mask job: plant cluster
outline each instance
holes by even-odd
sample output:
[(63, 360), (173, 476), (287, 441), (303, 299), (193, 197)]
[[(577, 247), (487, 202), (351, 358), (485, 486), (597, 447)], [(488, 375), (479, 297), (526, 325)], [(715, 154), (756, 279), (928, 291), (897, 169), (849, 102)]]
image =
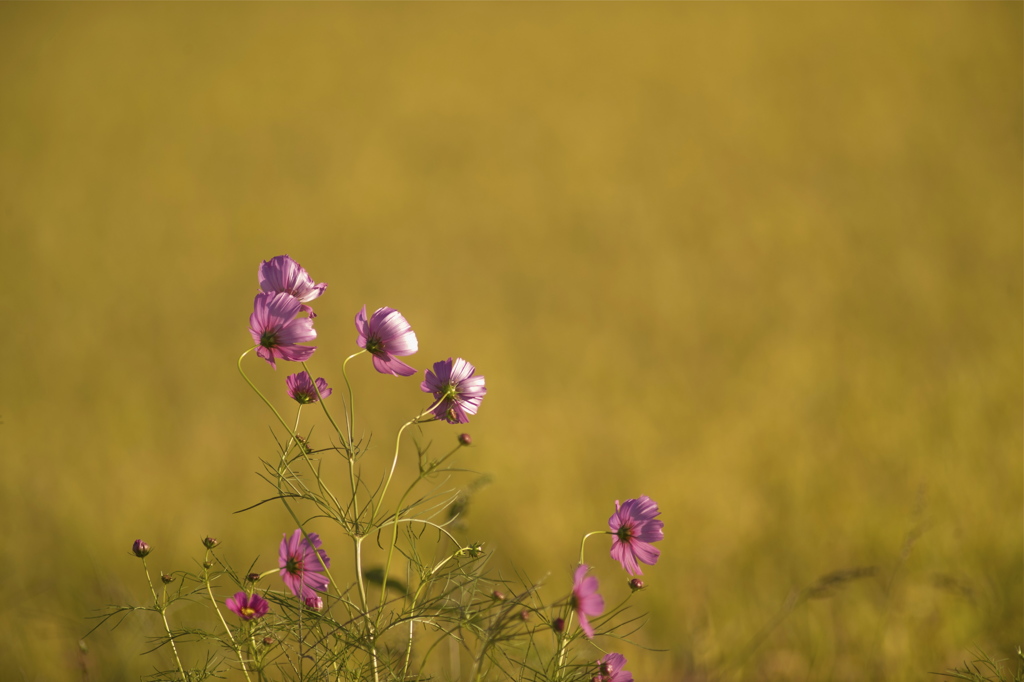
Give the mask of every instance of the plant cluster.
[[(231, 675), (253, 680), (360, 680), (487, 679), (632, 682), (623, 654), (599, 647), (599, 642), (627, 637), (639, 620), (625, 617), (627, 601), (608, 609), (584, 556), (588, 537), (612, 535), (610, 553), (629, 576), (630, 596), (643, 588), (641, 564), (656, 564), (664, 527), (657, 504), (645, 495), (616, 504), (607, 528), (584, 534), (567, 593), (547, 604), (540, 585), (518, 572), (514, 581), (488, 572), (483, 544), (459, 539), (457, 524), (466, 502), (466, 492), (448, 488), (451, 477), (464, 471), (455, 466), (456, 454), (473, 443), (468, 433), (457, 434), (454, 447), (437, 457), (417, 442), (408, 483), (396, 476), (405, 431), (432, 423), (465, 424), (477, 413), (487, 392), (485, 380), (466, 359), (450, 358), (433, 363), (419, 384), (427, 405), (398, 429), (391, 459), (374, 463), (366, 443), (356, 438), (354, 393), (347, 369), (350, 362), (367, 354), (378, 373), (401, 378), (418, 373), (401, 359), (417, 352), (418, 338), (402, 313), (385, 306), (368, 315), (365, 305), (355, 316), (358, 350), (341, 363), (345, 389), (337, 414), (327, 400), (337, 394), (323, 377), (314, 379), (307, 364), (316, 350), (315, 310), (309, 305), (327, 290), (286, 254), (261, 263), (249, 329), (254, 344), (237, 360), (240, 374), (270, 410), (281, 430), (274, 461), (263, 461), (264, 477), (275, 493), (252, 507), (271, 502), (282, 505), (296, 526), (282, 535), (276, 568), (237, 571), (222, 556), (218, 539), (205, 538), (200, 570), (161, 575), (159, 590), (146, 562), (153, 548), (140, 538), (132, 546), (132, 554), (141, 560), (153, 603), (112, 607), (101, 619), (143, 611), (158, 615), (163, 629), (150, 651), (168, 651), (174, 667), (154, 674), (152, 679), (189, 681)], [(285, 392), (297, 406), (292, 422), (246, 375), (242, 361), (253, 352), (276, 370), (278, 360), (299, 363), (303, 370), (285, 377)], [(203, 602), (215, 615), (213, 628), (172, 625), (170, 610), (179, 601)], [(321, 409), (331, 427), (330, 446), (314, 448), (309, 432), (299, 433), (300, 417), (306, 409)], [(350, 545), (351, 564), (342, 570), (334, 563), (321, 534)], [(207, 655), (201, 664), (186, 664), (180, 644), (204, 643)], [(368, 565), (366, 550), (379, 548), (381, 564)], [(334, 476), (325, 465), (333, 462), (343, 474)]]

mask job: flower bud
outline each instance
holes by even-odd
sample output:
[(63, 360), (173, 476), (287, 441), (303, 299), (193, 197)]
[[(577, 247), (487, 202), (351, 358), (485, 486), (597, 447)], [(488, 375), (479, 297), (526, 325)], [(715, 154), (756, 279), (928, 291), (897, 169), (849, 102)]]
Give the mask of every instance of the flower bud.
[(472, 439), (469, 433), (463, 433), (458, 436), (458, 441), (461, 446), (468, 446), (472, 444)]
[(213, 567), (214, 566), (214, 562), (210, 561), (206, 561), (202, 564), (204, 568), (209, 569)]
[(645, 585), (641, 579), (637, 578), (631, 578), (628, 583), (631, 591), (635, 592), (644, 589)]
[(528, 610), (525, 609), (520, 612), (519, 617), (524, 622), (529, 620), (530, 616), (530, 614)]
[(265, 636), (262, 641), (264, 645), (270, 646), (271, 645), (275, 642), (274, 638), (270, 636)]
[(565, 622), (563, 618), (559, 617), (554, 620), (552, 624), (554, 630), (559, 633), (563, 632), (565, 627)]
[(215, 538), (207, 537), (202, 540), (204, 547), (208, 549), (213, 549), (221, 543)]
[(504, 601), (507, 597), (501, 592), (497, 590), (492, 592), (491, 597), (497, 601)]
[(250, 582), (256, 582), (260, 579), (261, 575), (258, 573), (251, 573), (246, 576), (246, 580)]
[(166, 585), (166, 584), (170, 584), (174, 579), (174, 577), (168, 574), (162, 574), (161, 577), (162, 582)]
[(479, 558), (483, 553), (482, 543), (474, 543), (469, 546), (468, 551), (469, 556), (473, 558)]
[(324, 605), (321, 597), (317, 595), (313, 595), (305, 598), (304, 603), (306, 607), (312, 610), (317, 611), (322, 610)]
[(142, 558), (148, 555), (151, 551), (150, 545), (141, 539), (137, 539), (133, 544), (132, 551), (135, 556)]

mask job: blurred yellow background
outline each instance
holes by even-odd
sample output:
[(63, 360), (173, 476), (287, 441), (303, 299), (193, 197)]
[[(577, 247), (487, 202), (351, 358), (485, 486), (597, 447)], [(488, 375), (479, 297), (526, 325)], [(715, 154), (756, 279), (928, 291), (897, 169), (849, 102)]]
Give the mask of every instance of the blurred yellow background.
[[(635, 606), (651, 616), (638, 641), (665, 654), (622, 645), (637, 680), (818, 680), (923, 679), (969, 657), (973, 646), (1005, 658), (1024, 640), (1024, 541), (1022, 537), (1022, 3), (0, 4), (0, 250), (4, 256), (0, 386), (0, 518), (5, 564), (0, 581), (0, 678), (23, 680), (135, 680), (161, 661), (139, 656), (149, 619), (78, 642), (106, 603), (144, 603), (147, 589), (129, 546), (136, 537), (152, 543), (155, 570), (193, 569), (203, 535), (216, 535), (239, 567), (271, 568), (288, 518), (269, 508), (232, 515), (270, 492), (254, 472), (274, 450), (271, 417), (237, 376), (260, 261), (287, 252), (330, 288), (318, 303), (316, 373), (338, 385), (341, 362), (356, 347), (352, 318), (363, 304), (401, 309), (420, 336), (417, 369), (449, 356), (467, 357), (487, 378), (489, 393), (469, 430), (476, 442), (462, 462), (494, 477), (469, 510), (467, 537), (487, 541), (496, 566), (517, 565), (564, 592), (581, 534), (604, 528), (616, 500), (647, 494), (661, 504), (667, 535)], [(381, 377), (364, 362), (352, 371), (366, 434), (382, 458), (398, 425), (424, 407), (417, 380)], [(878, 571), (801, 605), (768, 632), (786, 598), (831, 572), (860, 567)], [(610, 600), (624, 593), (624, 576), (596, 538), (587, 553)], [(287, 372), (253, 360), (249, 374), (280, 402)], [(434, 424), (422, 436), (446, 447), (461, 429)], [(338, 533), (322, 528), (329, 551)]]

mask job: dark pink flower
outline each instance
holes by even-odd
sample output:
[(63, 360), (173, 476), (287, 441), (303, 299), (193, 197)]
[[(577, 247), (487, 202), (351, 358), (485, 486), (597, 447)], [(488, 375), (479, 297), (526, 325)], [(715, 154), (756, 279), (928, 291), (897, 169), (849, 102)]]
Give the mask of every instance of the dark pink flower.
[(329, 582), (323, 571), (330, 566), (330, 560), (323, 549), (319, 549), (321, 542), (318, 534), (310, 533), (304, 538), (301, 529), (296, 529), (290, 539), (286, 535), (280, 544), (279, 559), (280, 573), (285, 584), (295, 596), (300, 597), (304, 602), (310, 598), (317, 596), (314, 591), (325, 591)]
[(645, 495), (639, 498), (628, 500), (621, 505), (616, 501), (616, 510), (609, 520), (609, 525), (615, 536), (611, 548), (611, 556), (620, 563), (630, 575), (643, 575), (637, 560), (651, 566), (656, 563), (661, 552), (650, 544), (662, 540), (664, 523), (656, 518), (660, 513), (657, 504)]
[(460, 357), (454, 360), (450, 359), (433, 364), (433, 372), (425, 370), (425, 379), (421, 385), (421, 390), (432, 394), (437, 403), (431, 411), (436, 418), (444, 419), (450, 423), (469, 423), (468, 415), (475, 415), (486, 392), (484, 376), (475, 376), (475, 367)]
[(312, 320), (307, 317), (298, 317), (301, 305), (298, 299), (287, 293), (262, 293), (256, 295), (254, 302), (254, 311), (250, 317), (250, 333), (257, 346), (257, 354), (276, 368), (275, 358), (298, 362), (308, 360), (317, 347), (296, 345), (299, 343), (314, 340), (316, 336)]
[(418, 349), (417, 337), (404, 317), (397, 311), (388, 307), (379, 308), (367, 319), (365, 304), (355, 318), (355, 325), (359, 333), (357, 344), (372, 354), (374, 367), (378, 372), (398, 376), (410, 376), (416, 373), (415, 369), (398, 360), (395, 356), (407, 356), (415, 353)]
[(308, 608), (315, 611), (321, 611), (324, 606), (323, 599), (318, 595), (315, 595), (304, 598), (304, 605)]
[(609, 653), (602, 658), (598, 663), (599, 669), (598, 674), (593, 678), (593, 682), (633, 682), (633, 677), (631, 673), (622, 669), (626, 662), (625, 656), (617, 653)]
[(138, 539), (133, 542), (132, 550), (135, 556), (142, 558), (148, 555), (151, 551), (150, 545), (141, 539)]
[(238, 592), (233, 596), (226, 599), (226, 606), (233, 612), (244, 620), (255, 620), (267, 614), (269, 610), (269, 604), (264, 598), (257, 594), (248, 595), (244, 592)]
[(604, 609), (604, 600), (598, 592), (598, 581), (596, 577), (585, 575), (589, 569), (586, 565), (581, 565), (574, 571), (571, 605), (577, 616), (580, 626), (587, 638), (593, 638), (594, 630), (586, 617), (590, 616), (600, 616)]
[[(259, 284), (262, 291), (269, 293), (288, 293), (304, 304), (320, 296), (327, 287), (327, 283), (315, 284), (306, 270), (287, 255), (282, 255), (261, 263), (258, 274)], [(309, 314), (311, 318), (316, 316), (309, 306), (301, 305), (301, 309)]]
[(289, 397), (301, 404), (308, 404), (316, 402), (321, 398), (325, 398), (331, 395), (332, 389), (328, 387), (326, 380), (323, 378), (317, 378), (315, 387), (308, 373), (304, 371), (303, 372), (290, 375), (285, 379)]

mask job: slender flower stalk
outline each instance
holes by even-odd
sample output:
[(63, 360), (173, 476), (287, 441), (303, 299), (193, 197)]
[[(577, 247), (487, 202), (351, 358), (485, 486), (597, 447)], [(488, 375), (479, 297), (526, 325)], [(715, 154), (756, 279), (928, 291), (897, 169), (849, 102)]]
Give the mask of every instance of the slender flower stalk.
[(242, 362), (245, 356), (254, 349), (250, 348), (241, 354), (237, 362), (239, 372), (245, 381), (277, 418), (279, 422), (288, 433), (293, 442), (296, 440), (296, 434), (288, 425), (275, 407), (247, 376), (242, 368)]
[(143, 560), (144, 569), (154, 602), (157, 610), (160, 615), (173, 652), (174, 657), (182, 682), (187, 682), (187, 677), (180, 659), (175, 640), (166, 615), (167, 606), (166, 599), (166, 582), (162, 588), (163, 598), (158, 597), (149, 573), (145, 555), (139, 557)]
[[(212, 605), (229, 639), (238, 659), (246, 680), (251, 680), (245, 658), (243, 657), (240, 645), (236, 642), (233, 635), (222, 614), (213, 592), (209, 574), (209, 567), (210, 551), (217, 544), (215, 540), (208, 542), (209, 538), (203, 542), (207, 549), (206, 556), (206, 561), (204, 561), (203, 582), (205, 586)], [(245, 595), (243, 591), (234, 596)], [(231, 609), (231, 604), (227, 603), (228, 608)], [(241, 617), (242, 614), (235, 610)], [(260, 615), (264, 615), (266, 611)]]

